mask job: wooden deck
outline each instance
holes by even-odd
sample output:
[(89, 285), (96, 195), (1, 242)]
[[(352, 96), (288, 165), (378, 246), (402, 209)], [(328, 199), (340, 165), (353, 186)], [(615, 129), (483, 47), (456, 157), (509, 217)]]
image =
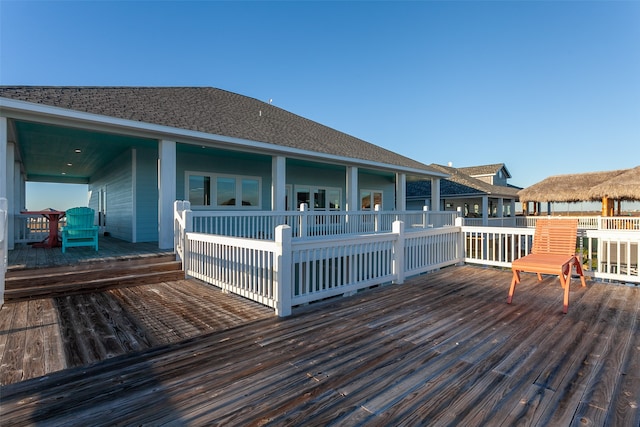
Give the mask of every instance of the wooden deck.
[[(279, 319), (249, 301), (237, 299), (194, 281), (146, 285), (70, 298), (63, 297), (10, 304), (0, 312), (3, 355), (11, 354), (16, 367), (21, 356), (27, 362), (22, 376), (34, 378), (5, 385), (0, 389), (2, 425), (329, 425), (537, 425), (639, 426), (640, 417), (640, 288), (591, 282), (583, 289), (574, 278), (569, 313), (562, 315), (562, 292), (553, 276), (538, 284), (535, 275), (525, 275), (511, 306), (506, 304), (511, 272), (466, 266), (453, 267), (411, 279), (406, 284), (382, 287), (298, 309), (291, 318)], [(254, 313), (246, 319), (235, 319), (224, 325), (214, 325), (224, 297), (233, 299), (231, 312)], [(56, 351), (55, 341), (64, 343)]]

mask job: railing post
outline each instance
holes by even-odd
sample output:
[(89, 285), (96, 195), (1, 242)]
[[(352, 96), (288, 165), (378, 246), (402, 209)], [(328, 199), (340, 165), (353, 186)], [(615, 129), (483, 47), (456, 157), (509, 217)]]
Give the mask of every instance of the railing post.
[(185, 224), (180, 237), (182, 246), (183, 254), (182, 266), (185, 273), (185, 278), (188, 278), (188, 264), (190, 263), (191, 259), (189, 251), (189, 245), (187, 233), (192, 232), (193, 228), (193, 212), (189, 209), (190, 207), (189, 201), (184, 203), (188, 204), (184, 206), (188, 209), (186, 209), (182, 212), (182, 216), (184, 224)]
[(456, 209), (456, 216), (454, 219), (454, 225), (457, 225), (458, 223), (457, 221), (459, 217), (462, 221), (460, 222), (460, 226), (463, 226), (464, 224), (464, 218), (462, 210), (462, 207), (458, 206)]
[(276, 302), (275, 315), (282, 317), (289, 316), (292, 311), (291, 305), (292, 291), (292, 234), (291, 227), (287, 225), (278, 225), (275, 230), (276, 251), (274, 255), (274, 263), (276, 283), (275, 286)]
[(423, 208), (423, 228), (428, 228), (429, 220), (429, 207), (428, 205), (424, 205)]
[(455, 218), (454, 226), (461, 228), (460, 229), (458, 243), (458, 248), (457, 253), (458, 261), (457, 265), (464, 265), (465, 259), (465, 237), (463, 229), (464, 219), (461, 215)]
[(374, 232), (377, 233), (380, 231), (381, 219), (381, 208), (380, 204), (375, 204), (374, 207)]
[(299, 209), (301, 213), (300, 218), (300, 226), (299, 237), (303, 238), (308, 236), (308, 205), (305, 203), (301, 203)]
[(405, 251), (405, 247), (404, 222), (400, 221), (393, 221), (392, 233), (396, 235), (396, 239), (394, 243), (393, 252), (392, 271), (396, 278), (393, 283), (400, 284), (404, 283), (405, 273), (404, 269), (405, 263), (404, 257)]
[(174, 231), (173, 229), (174, 235), (174, 252), (177, 261), (179, 259), (179, 255), (178, 250), (180, 242), (179, 242), (181, 230), (180, 229), (179, 222), (176, 218), (182, 218), (182, 213), (184, 201), (179, 200), (175, 200), (173, 204), (173, 225)]

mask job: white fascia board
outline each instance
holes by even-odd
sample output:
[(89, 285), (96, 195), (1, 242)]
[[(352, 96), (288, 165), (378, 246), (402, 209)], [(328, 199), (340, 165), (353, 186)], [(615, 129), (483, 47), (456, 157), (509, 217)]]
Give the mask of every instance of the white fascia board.
[(349, 165), (363, 166), (375, 169), (439, 178), (443, 178), (448, 175), (437, 171), (428, 171), (421, 169), (405, 167), (360, 159), (328, 154), (282, 146), (274, 144), (172, 127), (84, 112), (24, 101), (0, 97), (0, 116), (25, 120), (39, 120), (49, 124), (63, 126), (73, 124), (88, 129), (113, 133), (124, 133), (140, 137), (154, 139), (171, 139), (181, 143), (201, 144), (209, 142), (214, 146), (226, 146), (231, 149), (275, 155), (282, 155), (290, 157)]

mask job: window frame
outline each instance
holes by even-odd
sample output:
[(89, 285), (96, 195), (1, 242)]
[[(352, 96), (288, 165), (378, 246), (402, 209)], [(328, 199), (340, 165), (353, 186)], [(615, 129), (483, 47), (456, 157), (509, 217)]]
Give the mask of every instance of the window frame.
[[(296, 206), (293, 206), (293, 210), (298, 210), (300, 205), (298, 202), (298, 194), (300, 193), (309, 192), (309, 199), (308, 208), (312, 211), (341, 211), (342, 201), (342, 189), (338, 187), (332, 187), (312, 185), (295, 185), (293, 191), (293, 200)], [(329, 205), (322, 208), (316, 208), (311, 202), (311, 200), (315, 201), (317, 197), (314, 197), (324, 190), (324, 201)], [(331, 200), (329, 196), (332, 192), (337, 194), (339, 202), (339, 206), (336, 208), (331, 208)]]
[[(191, 207), (197, 209), (203, 209), (234, 210), (238, 209), (249, 210), (258, 210), (262, 209), (262, 178), (257, 176), (241, 175), (221, 174), (212, 172), (194, 171), (185, 171), (185, 198), (190, 201), (190, 178), (193, 176), (209, 178), (209, 193), (208, 197), (209, 205), (196, 205), (192, 204)], [(235, 187), (235, 204), (231, 205), (218, 205), (218, 178), (223, 179), (233, 179)], [(244, 180), (257, 181), (257, 205), (242, 205), (243, 195)], [(207, 200), (207, 194), (203, 199)]]
[[(373, 211), (376, 205), (375, 201), (375, 197), (376, 193), (380, 193), (380, 203), (381, 209), (384, 205), (383, 204), (384, 192), (379, 189), (368, 189), (364, 188), (359, 190), (359, 200), (360, 210), (369, 211), (369, 210)], [(363, 199), (368, 195), (373, 203), (370, 202), (370, 208), (363, 207)]]

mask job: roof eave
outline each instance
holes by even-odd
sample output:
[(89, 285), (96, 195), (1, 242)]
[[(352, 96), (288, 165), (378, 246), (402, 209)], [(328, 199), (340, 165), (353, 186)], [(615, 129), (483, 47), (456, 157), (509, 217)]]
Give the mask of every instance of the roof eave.
[(237, 150), (252, 151), (257, 151), (267, 154), (282, 155), (311, 160), (320, 160), (347, 165), (353, 165), (377, 169), (436, 178), (444, 178), (448, 175), (435, 170), (414, 168), (377, 162), (361, 159), (287, 147), (269, 143), (173, 127), (169, 126), (118, 118), (25, 101), (8, 98), (0, 97), (0, 116), (26, 120), (40, 120), (50, 124), (59, 125), (67, 125), (74, 124), (78, 126), (94, 130), (111, 131), (119, 130), (139, 137), (155, 139), (163, 139), (174, 138), (183, 143), (201, 144), (206, 142), (224, 145)]

